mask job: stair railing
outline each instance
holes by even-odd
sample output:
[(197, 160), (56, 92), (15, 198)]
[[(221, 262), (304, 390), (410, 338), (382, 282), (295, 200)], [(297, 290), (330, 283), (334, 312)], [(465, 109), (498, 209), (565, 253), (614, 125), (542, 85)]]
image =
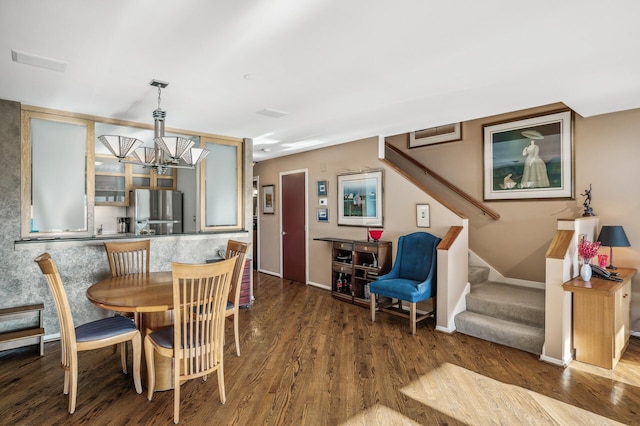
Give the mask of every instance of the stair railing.
[(386, 142), (385, 143), (385, 147), (393, 151), (404, 159), (420, 169), (425, 174), (430, 176), (475, 207), (482, 211), (482, 213), (490, 217), (495, 220), (499, 219), (500, 215), (453, 184), (443, 177), (408, 155), (396, 147)]

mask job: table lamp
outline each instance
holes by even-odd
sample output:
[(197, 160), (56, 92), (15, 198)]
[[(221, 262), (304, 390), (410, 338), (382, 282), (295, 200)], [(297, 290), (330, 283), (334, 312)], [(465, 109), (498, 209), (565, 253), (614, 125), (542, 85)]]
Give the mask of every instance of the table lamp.
[(618, 268), (613, 265), (613, 258), (612, 251), (613, 247), (629, 247), (630, 244), (624, 231), (622, 226), (617, 225), (615, 226), (602, 226), (600, 233), (597, 240), (603, 246), (610, 246), (609, 264), (606, 268), (614, 270)]

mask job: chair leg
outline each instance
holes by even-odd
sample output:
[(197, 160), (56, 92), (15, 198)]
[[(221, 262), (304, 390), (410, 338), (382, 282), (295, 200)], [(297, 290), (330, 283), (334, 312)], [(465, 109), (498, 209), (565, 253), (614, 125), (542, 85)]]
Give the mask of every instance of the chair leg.
[(411, 334), (414, 335), (416, 334), (416, 303), (414, 303), (416, 302), (410, 303), (410, 318)]
[(78, 368), (77, 352), (72, 355), (72, 359), (69, 367), (69, 383), (70, 387), (69, 392), (69, 413), (72, 414), (75, 412), (77, 397)]
[(155, 386), (155, 379), (154, 356), (154, 348), (147, 335), (145, 339), (144, 345), (145, 359), (147, 367), (147, 372), (148, 384), (147, 382), (148, 389), (148, 393), (147, 397), (150, 402), (152, 400)]
[(237, 354), (238, 358), (240, 356), (239, 335), (239, 321), (238, 316), (239, 318), (238, 312), (234, 312), (234, 328), (235, 342)]
[(127, 342), (123, 342), (118, 345), (120, 350), (122, 370), (124, 374), (128, 374), (127, 367)]
[(173, 381), (174, 389), (174, 423), (177, 424), (179, 423), (180, 397), (180, 377), (179, 379), (180, 371), (180, 367), (177, 358), (174, 367), (174, 377)]
[(222, 404), (225, 404), (226, 400), (226, 396), (224, 378), (223, 364), (221, 361), (218, 367), (217, 375), (219, 388), (220, 400)]
[(437, 297), (433, 297), (432, 299), (433, 313), (434, 321), (435, 319), (437, 323), (437, 316), (436, 318), (437, 312)]
[(64, 396), (69, 394), (70, 384), (70, 377), (69, 367), (63, 367), (64, 371), (64, 383), (63, 392)]
[(376, 298), (375, 294), (371, 293), (370, 296), (370, 301), (371, 321), (374, 322), (375, 322), (375, 318), (376, 302)]
[(140, 373), (140, 368), (142, 353), (142, 348), (141, 337), (139, 333), (137, 333), (132, 340), (133, 371), (134, 383), (137, 394), (142, 394), (141, 378)]

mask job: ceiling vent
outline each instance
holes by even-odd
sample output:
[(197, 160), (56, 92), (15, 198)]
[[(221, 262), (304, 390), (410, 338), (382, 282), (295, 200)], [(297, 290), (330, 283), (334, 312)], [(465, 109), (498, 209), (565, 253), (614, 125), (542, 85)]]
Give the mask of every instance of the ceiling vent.
[(257, 111), (256, 114), (262, 115), (274, 118), (280, 118), (289, 114), (289, 113), (268, 108), (264, 108), (264, 109)]
[(444, 125), (416, 131), (410, 133), (409, 148), (417, 147), (436, 144), (461, 140), (462, 138), (461, 123), (453, 123), (455, 124)]
[(11, 52), (12, 60), (15, 62), (33, 66), (40, 68), (47, 69), (60, 72), (64, 72), (66, 69), (67, 63), (54, 59), (19, 51), (12, 49)]

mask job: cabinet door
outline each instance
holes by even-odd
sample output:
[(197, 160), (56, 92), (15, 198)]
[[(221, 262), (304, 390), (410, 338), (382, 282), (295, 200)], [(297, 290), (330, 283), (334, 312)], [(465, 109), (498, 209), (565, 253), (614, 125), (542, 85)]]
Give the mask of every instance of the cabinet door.
[(95, 155), (95, 201), (96, 205), (118, 205), (122, 206), (127, 205), (128, 197), (128, 187), (126, 177), (126, 164), (119, 162), (116, 158), (99, 154)]
[(630, 336), (630, 310), (631, 288), (631, 282), (629, 281), (615, 293), (614, 334), (615, 341), (614, 346), (614, 356), (616, 360), (619, 360), (625, 348)]

